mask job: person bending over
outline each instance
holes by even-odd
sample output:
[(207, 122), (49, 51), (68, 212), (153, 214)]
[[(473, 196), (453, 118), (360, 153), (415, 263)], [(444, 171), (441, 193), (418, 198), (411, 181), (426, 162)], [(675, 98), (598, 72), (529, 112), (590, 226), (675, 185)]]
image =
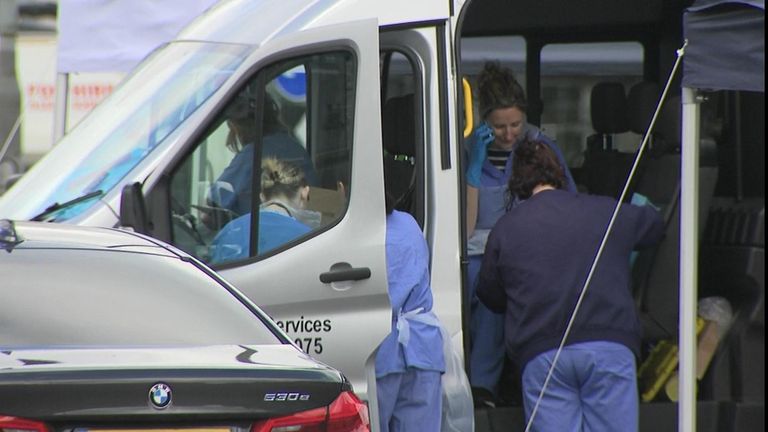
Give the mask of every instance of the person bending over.
[[(526, 418), (530, 419), (545, 380), (617, 202), (613, 198), (575, 193), (564, 189), (567, 181), (557, 155), (543, 141), (527, 140), (516, 146), (513, 172), (508, 189), (523, 201), (499, 219), (489, 236), (479, 276), (478, 297), (487, 307), (505, 317), (505, 344), (508, 355), (523, 368), (522, 375), (523, 399)], [(664, 227), (662, 218), (653, 207), (622, 204), (577, 315), (536, 412), (533, 431), (636, 431), (638, 427), (638, 398), (636, 376), (636, 358), (639, 354), (641, 330), (635, 303), (630, 288), (630, 255), (634, 249), (649, 246), (662, 238)]]

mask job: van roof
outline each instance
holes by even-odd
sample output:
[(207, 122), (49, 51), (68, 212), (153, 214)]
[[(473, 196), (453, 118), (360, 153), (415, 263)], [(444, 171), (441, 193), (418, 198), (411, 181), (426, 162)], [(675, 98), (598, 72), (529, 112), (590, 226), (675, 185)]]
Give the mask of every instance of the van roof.
[(262, 0), (257, 2), (250, 0), (221, 0), (179, 33), (177, 40), (204, 40), (228, 43), (237, 43), (253, 45), (261, 45), (266, 41), (280, 35), (314, 27), (319, 27), (341, 22), (370, 19), (377, 19), (379, 26), (385, 26), (424, 21), (441, 20), (449, 17), (451, 0), (389, 0), (385, 1), (333, 0)]

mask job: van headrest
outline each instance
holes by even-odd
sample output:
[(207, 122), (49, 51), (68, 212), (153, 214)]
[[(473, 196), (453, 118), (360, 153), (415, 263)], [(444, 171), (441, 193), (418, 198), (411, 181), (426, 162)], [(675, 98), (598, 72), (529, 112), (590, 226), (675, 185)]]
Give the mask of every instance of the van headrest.
[(382, 136), (384, 148), (391, 154), (413, 156), (415, 148), (415, 128), (416, 120), (414, 112), (414, 94), (407, 94), (402, 96), (394, 97), (386, 101), (384, 105), (382, 114), (383, 120), (383, 127)]
[(597, 133), (606, 134), (622, 133), (628, 131), (626, 114), (627, 102), (623, 84), (616, 82), (599, 82), (592, 88), (591, 97), (591, 112), (592, 126)]
[(627, 98), (627, 111), (629, 128), (632, 132), (643, 135), (645, 134), (655, 111), (661, 93), (657, 83), (648, 81), (642, 81), (633, 85), (630, 89)]
[(682, 116), (681, 99), (679, 95), (667, 97), (660, 110), (655, 129), (658, 135), (664, 139), (668, 145), (679, 146), (681, 139), (681, 122)]

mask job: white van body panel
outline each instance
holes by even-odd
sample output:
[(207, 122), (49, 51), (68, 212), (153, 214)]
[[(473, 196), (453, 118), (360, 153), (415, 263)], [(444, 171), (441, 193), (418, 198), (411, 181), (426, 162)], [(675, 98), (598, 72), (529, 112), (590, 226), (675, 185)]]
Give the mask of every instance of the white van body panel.
[[(252, 71), (280, 56), (287, 56), (328, 45), (352, 47), (358, 56), (358, 71), (352, 184), (347, 214), (336, 226), (303, 244), (257, 262), (237, 267), (223, 269), (218, 272), (257, 303), (274, 319), (287, 327), (285, 332), (303, 344), (310, 343), (309, 353), (323, 362), (339, 365), (360, 396), (366, 396), (369, 386), (375, 385), (375, 375), (365, 372), (366, 359), (372, 356), (377, 345), (390, 330), (391, 314), (387, 295), (384, 250), (384, 235), (383, 176), (381, 164), (370, 164), (371, 160), (382, 160), (379, 92), (378, 27), (374, 19), (308, 30), (278, 37), (251, 54), (222, 88), (184, 123), (190, 127), (179, 127), (167, 140), (166, 144), (136, 167), (134, 176), (123, 184), (141, 181), (146, 189), (152, 189), (180, 156), (203, 124)], [(354, 267), (369, 267), (372, 274), (370, 278), (339, 287), (321, 283), (317, 277), (339, 261), (349, 263)], [(114, 211), (104, 206), (97, 211), (85, 214), (77, 223), (113, 226), (118, 223), (120, 188), (116, 188), (106, 199)]]
[(399, 0), (384, 1), (346, 0), (232, 0), (218, 3), (179, 34), (178, 40), (205, 40), (234, 43), (261, 44), (273, 37), (280, 35), (293, 33), (304, 29), (366, 19), (377, 19), (380, 26), (446, 19), (449, 17), (449, 2), (444, 0), (421, 0), (417, 1)]
[[(351, 185), (348, 210), (343, 219), (331, 229), (302, 244), (253, 264), (220, 270), (221, 274), (252, 299), (257, 299), (260, 306), (276, 320), (284, 324), (284, 328), (293, 338), (310, 345), (308, 353), (329, 364), (338, 364), (353, 383), (355, 390), (362, 393), (376, 382), (365, 382), (364, 359), (371, 355), (390, 329), (391, 314), (388, 300), (384, 252), (385, 222), (383, 172), (382, 164), (371, 164), (371, 160), (382, 160), (379, 89), (378, 29), (373, 19), (303, 31), (274, 41), (258, 55), (270, 58), (276, 53), (290, 52), (292, 47), (325, 46), (324, 40), (335, 47), (340, 45), (339, 36), (344, 35), (343, 45), (353, 46), (358, 58), (358, 72)], [(371, 268), (371, 277), (364, 280), (326, 284), (320, 283), (319, 276), (337, 263), (348, 263), (353, 267)]]

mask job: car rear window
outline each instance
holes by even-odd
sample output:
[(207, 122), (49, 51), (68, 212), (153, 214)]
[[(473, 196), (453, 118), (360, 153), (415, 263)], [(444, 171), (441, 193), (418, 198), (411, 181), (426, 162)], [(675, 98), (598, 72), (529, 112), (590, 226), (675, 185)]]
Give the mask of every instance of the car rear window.
[(9, 252), (0, 249), (0, 346), (111, 346), (257, 344), (281, 343), (280, 339), (262, 319), (224, 287), (192, 264), (173, 257), (116, 251), (29, 249), (18, 248)]

